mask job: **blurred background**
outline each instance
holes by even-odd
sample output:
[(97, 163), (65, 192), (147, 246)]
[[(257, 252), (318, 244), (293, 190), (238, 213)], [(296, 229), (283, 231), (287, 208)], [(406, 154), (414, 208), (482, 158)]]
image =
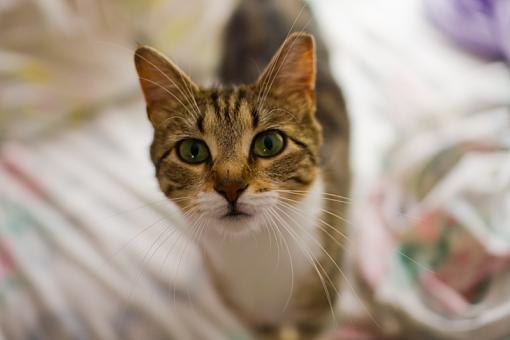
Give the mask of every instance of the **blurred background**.
[[(0, 0), (0, 339), (249, 339), (249, 335), (216, 297), (202, 271), (197, 251), (173, 229), (180, 217), (158, 190), (147, 151), (152, 135), (133, 64), (133, 52), (138, 43), (151, 45), (166, 53), (199, 84), (208, 85), (215, 81), (215, 72), (221, 53), (222, 30), (238, 1), (234, 0), (153, 0), (149, 1), (63, 0)], [(331, 53), (333, 71), (347, 98), (353, 130), (352, 151), (355, 180), (351, 213), (348, 269), (352, 283), (339, 300), (339, 328), (332, 331), (332, 338), (419, 336), (428, 339), (504, 339), (510, 336), (510, 112), (510, 0), (309, 0)]]

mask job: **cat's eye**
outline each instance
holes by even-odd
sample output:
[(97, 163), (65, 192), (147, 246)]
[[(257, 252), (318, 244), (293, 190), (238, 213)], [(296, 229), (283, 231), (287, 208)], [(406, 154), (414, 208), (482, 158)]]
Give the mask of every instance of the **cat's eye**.
[(201, 163), (205, 161), (209, 158), (209, 150), (207, 146), (203, 141), (195, 139), (187, 139), (180, 141), (177, 147), (177, 151), (179, 156), (184, 162), (192, 164), (196, 164)]
[(278, 155), (285, 147), (285, 139), (284, 135), (280, 132), (275, 130), (259, 133), (255, 138), (253, 143), (252, 150), (255, 155), (259, 157), (270, 157)]

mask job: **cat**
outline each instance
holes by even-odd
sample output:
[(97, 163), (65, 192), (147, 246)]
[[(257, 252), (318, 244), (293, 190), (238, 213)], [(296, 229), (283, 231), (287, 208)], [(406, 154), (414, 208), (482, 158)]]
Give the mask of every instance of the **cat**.
[[(206, 88), (197, 85), (169, 59), (151, 47), (141, 46), (135, 51), (135, 64), (146, 103), (148, 117), (154, 128), (154, 136), (150, 152), (161, 191), (180, 208), (187, 222), (183, 232), (197, 243), (202, 252), (204, 263), (221, 298), (259, 337), (270, 336), (289, 329), (299, 333), (302, 338), (313, 338), (331, 321), (334, 303), (342, 282), (341, 272), (346, 230), (344, 221), (350, 189), (351, 175), (349, 159), (349, 121), (343, 96), (331, 73), (327, 51), (319, 36), (315, 21), (308, 7), (300, 1), (242, 0), (227, 26), (219, 75), (223, 86)], [(259, 74), (256, 65), (267, 65)]]

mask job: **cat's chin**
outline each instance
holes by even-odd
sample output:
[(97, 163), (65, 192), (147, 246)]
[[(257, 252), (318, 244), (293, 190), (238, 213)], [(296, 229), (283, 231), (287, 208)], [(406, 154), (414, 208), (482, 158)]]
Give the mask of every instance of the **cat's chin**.
[(221, 217), (210, 218), (208, 228), (208, 234), (213, 237), (230, 238), (242, 238), (247, 237), (254, 233), (258, 232), (261, 228), (261, 220), (256, 215), (244, 214), (234, 214), (230, 215), (225, 215)]

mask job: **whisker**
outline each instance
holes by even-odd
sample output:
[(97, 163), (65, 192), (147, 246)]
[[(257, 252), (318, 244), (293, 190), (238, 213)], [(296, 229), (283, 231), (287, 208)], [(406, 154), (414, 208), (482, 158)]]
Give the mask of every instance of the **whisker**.
[[(180, 269), (185, 254), (190, 244), (190, 242), (185, 242), (179, 258), (177, 266), (175, 270), (175, 275), (177, 276)], [(194, 219), (194, 221), (190, 227), (191, 231), (191, 242), (194, 242), (194, 236), (197, 230), (197, 224), (200, 222), (201, 218), (205, 215), (201, 214), (198, 218)], [(193, 303), (191, 297), (188, 286), (186, 286), (186, 292), (188, 299), (189, 302)], [(176, 287), (174, 286), (173, 296), (174, 300), (174, 303), (176, 303)], [(181, 237), (184, 238), (183, 234), (181, 232)]]
[[(367, 306), (363, 301), (345, 273), (343, 271), (338, 264), (324, 248), (320, 242), (315, 239), (314, 235), (310, 235), (313, 241), (321, 248), (322, 252), (326, 255), (342, 276), (344, 280), (358, 300), (367, 314), (377, 327), (382, 330), (382, 326), (380, 325), (372, 314)], [(297, 226), (301, 226), (289, 215), (282, 209), (281, 209), (276, 206), (275, 208), (277, 208), (283, 212), (288, 218), (292, 219)], [(300, 213), (303, 215), (305, 214), (296, 208), (295, 211)], [(310, 234), (307, 230), (303, 228), (304, 231)]]
[[(280, 245), (281, 241), (278, 238), (276, 232), (275, 227), (270, 219), (270, 216), (267, 215), (266, 211), (263, 211), (263, 216), (265, 223), (267, 227), (272, 233), (272, 235), (274, 238), (277, 250), (277, 259), (274, 270), (275, 272), (279, 266), (280, 262)], [(270, 250), (272, 245), (270, 243)], [(271, 237), (270, 240), (271, 242)]]
[[(163, 230), (160, 232), (149, 248), (145, 253), (142, 259), (142, 260), (139, 273), (131, 285), (130, 291), (128, 295), (128, 299), (126, 300), (130, 301), (133, 297), (135, 287), (138, 286), (144, 272), (144, 270), (148, 257), (148, 256), (153, 248), (160, 240), (163, 235), (171, 229), (166, 226), (164, 226)], [(128, 305), (126, 304), (125, 308), (128, 308)]]
[[(161, 239), (165, 233), (172, 233), (175, 229), (170, 228), (166, 225), (158, 235), (150, 247), (145, 253), (142, 259), (139, 273), (131, 284), (131, 287), (128, 294), (126, 304), (124, 308), (127, 309), (130, 301), (133, 297), (135, 286), (138, 286), (139, 282), (142, 277), (143, 273), (143, 268), (145, 268), (145, 264), (147, 260), (147, 257), (150, 253), (152, 249)], [(163, 217), (158, 220), (147, 227), (140, 232), (132, 239), (128, 243), (133, 241), (137, 237), (147, 230), (155, 225), (159, 224), (164, 218)], [(125, 247), (126, 245), (122, 246)]]
[[(348, 238), (346, 234), (343, 233), (339, 230), (325, 221), (319, 218), (316, 219), (323, 224), (324, 224), (329, 227), (338, 234), (342, 237), (348, 242), (352, 242), (350, 238)], [(324, 226), (318, 225), (317, 227), (319, 228), (327, 234), (336, 244), (344, 249), (345, 249), (345, 244), (340, 243), (338, 240), (325, 229), (324, 230)], [(307, 217), (311, 217), (298, 209), (289, 204), (284, 202), (279, 202), (285, 207), (291, 209), (296, 212), (302, 214), (300, 215)]]
[[(268, 232), (271, 232), (274, 231), (270, 228), (269, 223), (269, 222), (266, 217), (266, 213), (263, 210), (262, 214), (262, 217), (264, 221), (264, 224), (263, 224), (265, 228)], [(273, 240), (271, 237), (267, 237), (269, 238), (269, 250), (272, 251), (272, 244)], [(269, 235), (272, 236), (274, 235)], [(279, 258), (279, 253), (278, 256)]]
[(197, 241), (200, 245), (200, 238), (201, 238), (203, 233), (205, 233), (205, 230), (207, 226), (207, 219), (204, 219), (200, 227), (201, 229), (197, 238)]
[[(319, 210), (330, 215), (337, 218), (343, 222), (347, 223), (345, 224), (350, 224), (350, 221), (330, 211), (323, 208)], [(342, 231), (337, 230), (339, 234), (347, 240), (347, 241), (351, 241), (349, 237), (344, 233), (340, 232)], [(285, 202), (279, 202), (286, 205), (290, 208), (294, 209), (299, 212), (301, 212), (301, 211), (290, 204), (289, 204)], [(300, 203), (300, 202), (290, 199), (282, 197), (280, 197), (280, 199), (296, 203)], [(322, 221), (323, 223), (327, 223), (322, 220), (323, 219), (318, 218), (318, 220)], [(328, 224), (331, 228), (338, 229), (333, 227)]]
[[(309, 232), (304, 228), (302, 229), (308, 234), (312, 241), (318, 245), (322, 251), (328, 258), (336, 268), (343, 278), (349, 287), (363, 307), (366, 312), (374, 323), (378, 328), (382, 329), (382, 327), (371, 313), (369, 309), (363, 301), (350, 281), (347, 276), (340, 267), (336, 261), (327, 251), (322, 245), (320, 241), (319, 241)], [(293, 216), (288, 215), (284, 210), (276, 206), (274, 207), (278, 209), (290, 219), (294, 222), (296, 226), (303, 227), (298, 223), (291, 217)], [(339, 292), (335, 285), (330, 281), (330, 283), (338, 295)], [(334, 319), (336, 320), (334, 313), (333, 314)]]
[[(148, 203), (131, 208), (119, 211), (114, 213), (110, 215), (104, 216), (97, 220), (92, 222), (93, 223), (101, 223), (112, 218), (128, 213), (132, 213), (142, 209), (154, 206), (160, 204), (165, 203), (169, 203), (170, 199), (166, 198), (160, 200), (148, 202)], [(173, 200), (178, 201), (188, 198), (179, 198), (173, 199), (173, 198), (170, 200), (175, 201)]]
[[(425, 271), (432, 273), (435, 273), (435, 271), (429, 267), (419, 262), (403, 252), (397, 249), (396, 252), (409, 260)], [(328, 210), (321, 208), (320, 210), (325, 213), (339, 219), (352, 227), (352, 222)], [(338, 233), (343, 237), (349, 242), (354, 242), (344, 233), (343, 233), (326, 222), (319, 218), (318, 219), (319, 221), (332, 229), (337, 233)], [(280, 199), (290, 201), (296, 203), (300, 203), (299, 201), (295, 201), (288, 198), (280, 197)], [(297, 212), (303, 213), (297, 209), (293, 206), (287, 203), (287, 207), (296, 209)], [(280, 203), (284, 203), (286, 202), (280, 202)]]
[(167, 231), (165, 236), (163, 239), (152, 253), (148, 260), (148, 263), (150, 263), (151, 258), (155, 256), (155, 255), (161, 247), (161, 246), (167, 242), (169, 238), (177, 232), (177, 229), (175, 228), (168, 228), (167, 226)]
[[(311, 253), (309, 249), (308, 249), (299, 242), (299, 238), (297, 236), (288, 225), (285, 220), (281, 219), (279, 215), (271, 208), (269, 211), (274, 213), (274, 217), (280, 221), (281, 225), (288, 234), (294, 239), (296, 243), (308, 258), (309, 262), (318, 274), (320, 280), (327, 298), (328, 302), (333, 318), (336, 319), (331, 298), (326, 286), (326, 283), (317, 265), (322, 269), (323, 273), (327, 276), (327, 275), (324, 269), (320, 264), (321, 263), (316, 263), (316, 260)], [(329, 280), (329, 281), (331, 285), (331, 280)]]
[[(185, 238), (182, 232), (181, 232), (179, 233), (178, 233), (176, 238), (169, 249), (169, 250), (173, 250), (177, 251), (177, 247), (178, 245), (182, 245), (181, 257), (184, 252), (186, 248), (186, 242), (182, 243), (181, 241), (185, 240)], [(177, 289), (176, 285), (173, 285), (173, 303), (176, 304), (177, 300)], [(179, 276), (178, 275), (180, 262), (177, 263), (179, 264), (175, 267), (174, 272), (175, 277)], [(177, 254), (175, 254), (176, 256), (177, 258)]]
[(287, 242), (283, 236), (276, 223), (271, 215), (269, 215), (271, 222), (276, 230), (280, 235), (287, 252), (289, 259), (290, 266), (291, 270), (291, 287), (290, 285), (288, 296), (286, 301), (282, 309), (282, 312), (286, 311), (289, 305), (293, 295), (294, 289), (294, 278), (295, 280), (294, 268), (293, 259), (290, 252), (290, 249)]
[[(192, 232), (191, 242), (195, 244), (199, 243), (198, 242), (198, 236), (200, 231), (200, 227), (202, 224), (202, 218), (206, 215), (203, 213), (201, 213), (198, 218), (196, 218), (194, 223), (193, 224), (192, 228), (196, 229)], [(196, 309), (196, 307), (193, 300), (191, 297), (188, 284), (187, 286), (186, 284), (186, 292), (188, 297), (188, 301), (190, 301), (192, 306), (192, 308)], [(180, 262), (182, 262), (183, 257), (185, 252), (183, 252), (181, 258)], [(181, 263), (180, 264), (179, 262), (178, 267), (179, 267)], [(188, 246), (189, 244), (185, 245)]]
[(162, 217), (158, 219), (157, 220), (146, 227), (145, 227), (140, 231), (138, 232), (130, 239), (124, 244), (115, 251), (113, 252), (112, 256), (115, 257), (122, 251), (132, 242), (137, 238), (142, 235), (142, 234), (161, 222), (161, 221), (165, 219), (165, 217)]
[[(279, 189), (275, 189), (274, 191), (280, 192), (284, 192), (293, 194), (302, 195), (306, 195), (310, 193), (312, 191), (306, 190), (299, 190)], [(344, 200), (348, 202), (352, 202), (352, 200), (351, 198), (339, 195), (326, 192), (322, 192), (321, 195), (326, 196), (334, 197), (340, 199), (340, 200)]]
[[(326, 197), (322, 197), (323, 200), (335, 202), (339, 203), (348, 204), (352, 204), (352, 203), (348, 201), (344, 201), (332, 198)], [(296, 194), (298, 193), (293, 193)], [(305, 195), (307, 194), (302, 194)], [(286, 199), (288, 199), (287, 197)]]

